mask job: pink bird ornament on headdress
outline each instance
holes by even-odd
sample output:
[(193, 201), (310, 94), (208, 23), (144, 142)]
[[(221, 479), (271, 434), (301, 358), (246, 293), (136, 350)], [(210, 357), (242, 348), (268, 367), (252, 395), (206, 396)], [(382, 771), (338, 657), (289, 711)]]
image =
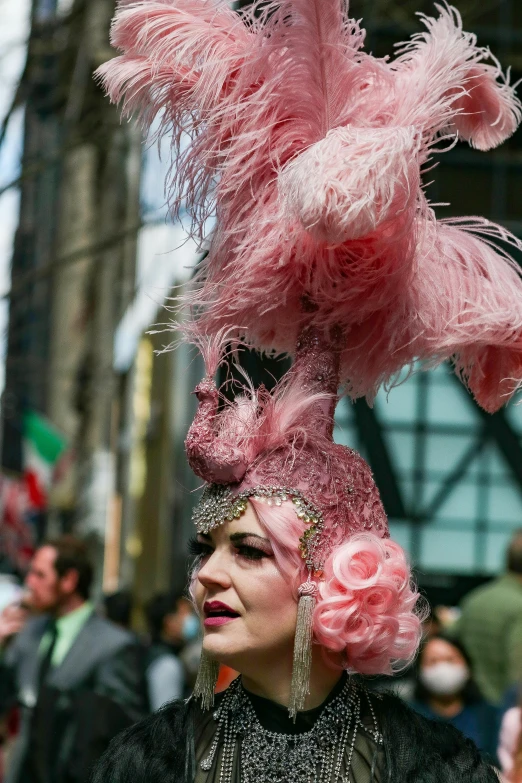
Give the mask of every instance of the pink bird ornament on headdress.
[(521, 248), (521, 243), (506, 230), (478, 217), (438, 221), (424, 193), (422, 175), (432, 155), (462, 139), (481, 151), (494, 148), (514, 133), (521, 118), (521, 105), (494, 57), (463, 29), (458, 10), (446, 4), (436, 5), (437, 18), (420, 15), (425, 29), (399, 48), (395, 60), (378, 59), (363, 51), (365, 32), (348, 14), (348, 3), (341, 0), (282, 0), (272, 3), (258, 2), (236, 14), (224, 0), (126, 0), (120, 4), (113, 26), (113, 44), (123, 52), (97, 72), (113, 101), (123, 101), (125, 114), (138, 113), (146, 128), (159, 118), (159, 134), (171, 132), (174, 158), (171, 187), (173, 212), (184, 203), (192, 213), (194, 234), (203, 235), (208, 215), (218, 215), (208, 255), (189, 300), (197, 313), (194, 327), (202, 336), (228, 329), (256, 348), (293, 354), (299, 330), (303, 327), (302, 297), (316, 304), (304, 322), (326, 334), (334, 327), (340, 333), (340, 381), (351, 398), (366, 396), (370, 404), (381, 384), (392, 382), (402, 368), (419, 360), (434, 364), (449, 358), (481, 407), (494, 412), (512, 396), (522, 382), (522, 287), (520, 269), (496, 240)]

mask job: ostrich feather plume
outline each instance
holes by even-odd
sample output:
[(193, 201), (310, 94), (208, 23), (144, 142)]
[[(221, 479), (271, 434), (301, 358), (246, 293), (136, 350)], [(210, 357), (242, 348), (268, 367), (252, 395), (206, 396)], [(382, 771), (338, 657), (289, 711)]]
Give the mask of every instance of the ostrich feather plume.
[(262, 0), (236, 14), (224, 0), (126, 0), (120, 4), (113, 26), (113, 43), (122, 53), (99, 69), (98, 76), (113, 101), (122, 103), (125, 114), (137, 114), (146, 129), (159, 118), (159, 134), (171, 134), (173, 158), (168, 185), (173, 213), (186, 204), (193, 218), (192, 233), (201, 239), (209, 214), (218, 216), (208, 255), (188, 301), (196, 314), (191, 332), (206, 335), (228, 333), (259, 349), (292, 353), (302, 321), (303, 296), (315, 303), (307, 322), (326, 333), (335, 326), (341, 336), (341, 380), (348, 395), (372, 399), (381, 384), (391, 384), (401, 368), (418, 360), (435, 363), (449, 358), (480, 404), (490, 412), (501, 406), (522, 383), (522, 285), (519, 268), (503, 248), (508, 243), (522, 251), (522, 244), (507, 231), (477, 217), (439, 222), (423, 191), (423, 174), (433, 156), (461, 140), (482, 151), (496, 147), (514, 133), (521, 119), (521, 104), (497, 60), (464, 29), (457, 10), (446, 4), (434, 5), (435, 17), (420, 16), (424, 30), (398, 46), (395, 59), (378, 59), (364, 51), (364, 31), (342, 0)]

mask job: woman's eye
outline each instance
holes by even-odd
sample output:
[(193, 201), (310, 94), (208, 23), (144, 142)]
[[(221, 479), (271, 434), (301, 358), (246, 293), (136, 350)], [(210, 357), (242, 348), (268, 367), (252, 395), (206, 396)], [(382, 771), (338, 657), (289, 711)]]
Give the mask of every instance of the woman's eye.
[(212, 554), (213, 550), (211, 546), (194, 538), (189, 541), (188, 548), (189, 555), (197, 559), (202, 559)]
[(269, 556), (266, 552), (252, 546), (244, 545), (237, 545), (235, 548), (238, 554), (248, 560), (259, 560)]

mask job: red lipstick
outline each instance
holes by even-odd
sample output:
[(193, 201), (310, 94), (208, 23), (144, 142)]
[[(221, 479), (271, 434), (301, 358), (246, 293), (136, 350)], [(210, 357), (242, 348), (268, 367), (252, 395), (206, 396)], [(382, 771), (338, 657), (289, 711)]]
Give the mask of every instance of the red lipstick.
[(203, 610), (205, 619), (204, 620), (204, 627), (220, 626), (231, 621), (239, 616), (237, 612), (227, 605), (219, 601), (204, 602)]

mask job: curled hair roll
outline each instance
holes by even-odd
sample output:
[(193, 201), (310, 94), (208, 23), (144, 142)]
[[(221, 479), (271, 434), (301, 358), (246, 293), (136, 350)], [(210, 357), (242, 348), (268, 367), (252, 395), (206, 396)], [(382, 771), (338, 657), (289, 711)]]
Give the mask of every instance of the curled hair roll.
[[(313, 641), (322, 646), (333, 663), (349, 670), (365, 674), (389, 674), (406, 666), (415, 655), (421, 637), (421, 613), (417, 608), (419, 596), (412, 582), (410, 569), (404, 552), (400, 546), (388, 539), (382, 539), (371, 533), (357, 533), (344, 542), (334, 545), (324, 567), (324, 578), (320, 581), (313, 621)], [(271, 541), (279, 568), (290, 580), (297, 594), (298, 585), (306, 580), (307, 571), (297, 547), (302, 525), (290, 503), (272, 507), (252, 499), (251, 503)]]

